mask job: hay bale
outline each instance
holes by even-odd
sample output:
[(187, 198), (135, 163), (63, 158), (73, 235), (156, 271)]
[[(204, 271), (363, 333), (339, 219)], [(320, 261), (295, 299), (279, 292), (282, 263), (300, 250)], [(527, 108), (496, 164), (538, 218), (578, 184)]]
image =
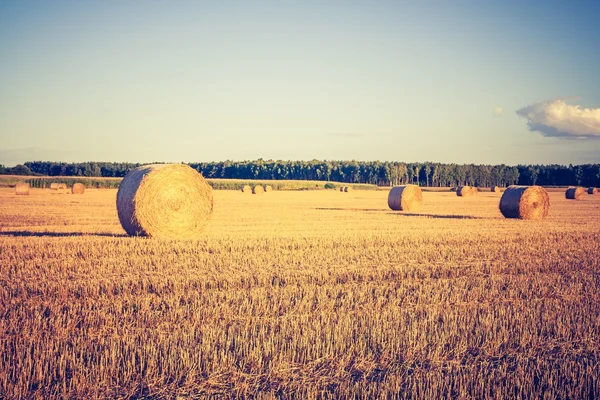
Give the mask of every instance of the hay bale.
[(270, 185), (265, 185), (264, 187), (264, 191), (267, 192), (271, 192), (273, 191), (273, 187)]
[(75, 183), (72, 187), (71, 192), (72, 190), (72, 194), (83, 194), (85, 191), (85, 185), (81, 183)]
[(263, 194), (265, 190), (264, 190), (263, 186), (259, 185), (255, 185), (252, 189), (252, 194)]
[(582, 198), (585, 194), (585, 189), (581, 187), (571, 187), (566, 190), (565, 195), (566, 199), (578, 200), (582, 200)]
[(589, 187), (587, 192), (589, 193), (587, 194), (593, 195), (598, 193), (598, 189), (594, 187)]
[(350, 186), (345, 186), (344, 188), (344, 192), (350, 192), (354, 189)]
[(419, 186), (410, 184), (406, 185), (393, 187), (390, 191), (388, 197), (388, 205), (392, 210), (405, 211), (416, 211), (422, 206), (422, 192)]
[(466, 197), (474, 195), (474, 193), (473, 189), (469, 186), (459, 186), (456, 191), (457, 196), (462, 197)]
[(50, 188), (52, 190), (58, 190), (59, 188), (59, 184), (57, 183), (51, 183)]
[(491, 192), (497, 193), (501, 192), (501, 188), (498, 186), (492, 186), (491, 188)]
[(52, 184), (51, 182), (50, 189), (53, 190), (62, 190), (67, 189), (67, 185), (65, 183), (61, 183), (53, 182)]
[(18, 195), (29, 195), (30, 193), (30, 184), (25, 182), (20, 182), (15, 185), (15, 194)]
[(545, 218), (548, 214), (550, 204), (550, 200), (548, 194), (545, 189), (539, 186), (522, 186), (512, 185), (505, 190), (501, 198), (499, 206), (501, 212), (505, 218), (516, 218), (530, 220), (536, 220)]
[(340, 192), (344, 192), (344, 190), (345, 186), (340, 186), (339, 190), (340, 188)]
[(471, 187), (471, 195), (473, 195), (473, 196), (478, 194), (479, 190), (477, 187)]
[(131, 171), (124, 177), (119, 187), (117, 195), (117, 209), (120, 222), (125, 231), (130, 235), (166, 238), (194, 238), (199, 236), (209, 222), (213, 209), (213, 201), (212, 188), (202, 176), (197, 171), (186, 165), (180, 164), (157, 164), (141, 166)]
[(249, 185), (244, 185), (241, 190), (244, 193), (252, 193), (252, 187)]

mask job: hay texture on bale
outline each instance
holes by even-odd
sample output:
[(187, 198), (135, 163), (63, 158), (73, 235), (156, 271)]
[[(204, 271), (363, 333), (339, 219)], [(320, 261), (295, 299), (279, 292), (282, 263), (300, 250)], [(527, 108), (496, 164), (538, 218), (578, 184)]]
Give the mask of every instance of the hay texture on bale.
[(350, 186), (345, 186), (344, 188), (344, 192), (350, 192), (354, 189)]
[(528, 220), (537, 220), (545, 218), (548, 214), (550, 206), (550, 202), (548, 194), (545, 189), (539, 186), (522, 186), (512, 185), (505, 190), (501, 198), (499, 206), (501, 212), (505, 218), (516, 218)]
[(419, 186), (415, 185), (404, 185), (402, 186), (396, 186), (391, 189), (388, 196), (388, 205), (392, 210), (405, 211), (416, 211), (422, 206), (422, 192)]
[(566, 190), (565, 195), (566, 199), (579, 200), (583, 199), (582, 198), (585, 194), (585, 189), (581, 187), (571, 187)]
[(474, 189), (469, 186), (461, 186), (457, 188), (456, 192), (457, 196), (461, 197), (465, 197), (472, 196), (475, 194), (473, 190)]
[(591, 195), (597, 194), (598, 193), (598, 189), (594, 187), (589, 187), (587, 193)]
[(18, 195), (29, 195), (30, 193), (30, 184), (25, 182), (20, 182), (15, 185), (15, 194)]
[(139, 167), (129, 172), (122, 181), (119, 187), (117, 195), (117, 206), (118, 216), (122, 226), (129, 235), (135, 235), (162, 238), (183, 239), (199, 237), (209, 222), (213, 211), (213, 199), (212, 188), (204, 178), (197, 171), (186, 165), (180, 164), (153, 164)]
[(81, 183), (76, 183), (74, 184), (73, 185), (71, 189), (72, 193), (73, 194), (84, 194), (85, 190), (85, 185)]
[(252, 187), (249, 185), (244, 185), (241, 190), (244, 193), (252, 193)]
[(270, 185), (265, 185), (264, 187), (264, 191), (267, 192), (271, 192), (273, 191), (273, 187)]
[(255, 185), (252, 189), (252, 194), (263, 194), (265, 190), (264, 190), (263, 186), (259, 185)]

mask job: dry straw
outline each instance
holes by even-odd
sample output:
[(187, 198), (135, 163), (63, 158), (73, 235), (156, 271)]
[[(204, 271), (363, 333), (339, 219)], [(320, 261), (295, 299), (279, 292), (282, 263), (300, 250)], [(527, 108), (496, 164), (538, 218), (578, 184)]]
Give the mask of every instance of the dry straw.
[(422, 192), (419, 186), (415, 185), (394, 186), (390, 191), (388, 197), (388, 205), (392, 210), (405, 211), (416, 211), (422, 206)]
[(202, 176), (197, 171), (186, 165), (180, 164), (157, 164), (138, 167), (127, 174), (120, 184), (117, 196), (117, 211), (122, 226), (129, 235), (135, 235), (164, 238), (197, 238), (207, 225), (211, 217), (213, 209), (213, 201), (212, 188)]
[(72, 187), (72, 194), (84, 194), (85, 190), (85, 185), (81, 183), (75, 183)]
[(344, 188), (344, 192), (350, 192), (354, 189), (350, 186), (345, 186)]
[(264, 190), (263, 186), (259, 185), (257, 185), (252, 188), (252, 194), (263, 194), (265, 190)]
[(548, 214), (550, 206), (550, 202), (548, 194), (545, 189), (539, 186), (522, 186), (512, 185), (507, 188), (501, 198), (499, 207), (501, 212), (505, 218), (517, 218), (529, 220), (536, 220), (545, 218)]
[(241, 190), (244, 193), (252, 193), (252, 187), (249, 185), (244, 185)]
[(474, 189), (469, 186), (462, 186), (458, 187), (456, 192), (457, 196), (461, 197), (465, 197), (472, 196), (475, 194)]
[(598, 189), (594, 187), (589, 187), (587, 193), (593, 195), (598, 193)]
[(18, 195), (29, 195), (30, 193), (30, 184), (25, 182), (20, 182), (15, 185), (15, 194)]
[(270, 185), (265, 185), (264, 188), (265, 192), (271, 192), (273, 191), (273, 187)]
[(586, 193), (584, 188), (580, 187), (571, 187), (566, 190), (565, 195), (566, 199), (578, 200), (582, 200), (582, 198), (585, 194)]

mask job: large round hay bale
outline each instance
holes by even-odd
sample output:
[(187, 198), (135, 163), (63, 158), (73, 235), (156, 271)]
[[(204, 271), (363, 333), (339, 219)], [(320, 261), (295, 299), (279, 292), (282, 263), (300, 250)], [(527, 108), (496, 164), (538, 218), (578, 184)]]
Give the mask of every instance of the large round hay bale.
[(501, 190), (499, 186), (492, 186), (491, 188), (491, 192), (497, 193), (501, 192)]
[(249, 185), (244, 185), (241, 190), (244, 193), (252, 193), (252, 187)]
[(457, 196), (462, 197), (466, 197), (474, 195), (474, 192), (471, 186), (465, 186), (459, 186), (456, 191)]
[(202, 176), (197, 171), (186, 165), (180, 164), (157, 164), (141, 166), (131, 171), (124, 177), (119, 187), (117, 195), (117, 209), (120, 222), (126, 232), (131, 235), (166, 238), (194, 238), (199, 236), (209, 222), (213, 209), (213, 201), (212, 188)]
[(588, 190), (588, 194), (589, 194), (593, 195), (598, 193), (598, 189), (594, 187), (589, 187)]
[(585, 189), (581, 187), (571, 187), (566, 190), (565, 195), (566, 199), (579, 200), (583, 199), (582, 198), (585, 194)]
[(392, 210), (407, 211), (416, 211), (422, 206), (422, 192), (419, 186), (410, 184), (411, 185), (396, 186), (391, 189), (388, 196), (388, 205)]
[(512, 185), (505, 190), (501, 198), (499, 206), (501, 212), (505, 218), (517, 218), (529, 220), (536, 220), (545, 218), (548, 214), (550, 203), (549, 196), (545, 189), (539, 186), (522, 186)]
[(263, 194), (265, 190), (264, 189), (262, 185), (255, 185), (252, 189), (252, 194)]
[(344, 188), (344, 192), (350, 192), (354, 189), (350, 186), (345, 186)]
[(72, 187), (72, 194), (84, 194), (85, 190), (85, 185), (81, 183), (74, 183)]
[(20, 182), (15, 185), (15, 194), (18, 195), (29, 195), (30, 193), (30, 184), (25, 182)]
[(264, 191), (267, 192), (271, 192), (273, 191), (273, 187), (270, 185), (265, 185), (264, 187)]

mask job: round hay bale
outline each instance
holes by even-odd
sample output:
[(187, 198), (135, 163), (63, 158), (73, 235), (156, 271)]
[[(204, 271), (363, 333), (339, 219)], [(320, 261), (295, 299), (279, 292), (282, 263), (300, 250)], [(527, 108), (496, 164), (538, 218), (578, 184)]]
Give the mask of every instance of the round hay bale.
[(265, 192), (271, 192), (273, 191), (273, 187), (270, 185), (265, 185), (264, 188)]
[(471, 195), (473, 195), (473, 196), (478, 194), (479, 191), (477, 187), (471, 187)]
[(120, 222), (125, 231), (130, 235), (134, 235), (164, 238), (194, 238), (199, 236), (210, 220), (213, 209), (213, 199), (212, 188), (202, 176), (197, 171), (186, 165), (180, 164), (153, 164), (139, 167), (129, 172), (123, 179), (119, 187), (117, 195), (117, 209)]
[(25, 182), (20, 182), (15, 185), (15, 194), (18, 195), (29, 195), (30, 193), (30, 184)]
[(422, 192), (419, 186), (410, 184), (411, 185), (396, 186), (391, 189), (388, 196), (388, 205), (392, 210), (405, 211), (416, 211), (422, 206)]
[(72, 194), (83, 194), (85, 191), (85, 185), (81, 183), (74, 183), (71, 190), (72, 192)]
[(578, 200), (582, 200), (582, 198), (585, 194), (585, 189), (581, 187), (571, 187), (566, 190), (565, 195), (566, 199)]
[(244, 193), (252, 193), (252, 187), (249, 185), (244, 185), (241, 190)]
[(265, 190), (264, 190), (263, 186), (259, 185), (255, 185), (252, 189), (252, 194), (263, 194)]
[(466, 197), (474, 195), (474, 192), (470, 186), (459, 186), (456, 191), (457, 196), (462, 197)]
[(498, 186), (492, 186), (491, 188), (491, 192), (498, 193), (502, 191), (500, 187)]
[(339, 190), (340, 188), (340, 192), (344, 192), (344, 188), (346, 188), (344, 186), (340, 186)]
[(550, 200), (548, 194), (545, 189), (539, 186), (522, 186), (512, 185), (505, 190), (501, 198), (499, 206), (501, 212), (505, 218), (516, 218), (528, 220), (536, 220), (545, 218), (548, 214), (550, 204)]
[(589, 187), (588, 190), (588, 194), (593, 195), (598, 193), (598, 189), (594, 187)]
[(58, 190), (59, 188), (59, 184), (57, 183), (51, 183), (50, 185), (50, 189), (53, 190)]
[(354, 189), (350, 186), (345, 186), (344, 188), (344, 192), (350, 192)]

